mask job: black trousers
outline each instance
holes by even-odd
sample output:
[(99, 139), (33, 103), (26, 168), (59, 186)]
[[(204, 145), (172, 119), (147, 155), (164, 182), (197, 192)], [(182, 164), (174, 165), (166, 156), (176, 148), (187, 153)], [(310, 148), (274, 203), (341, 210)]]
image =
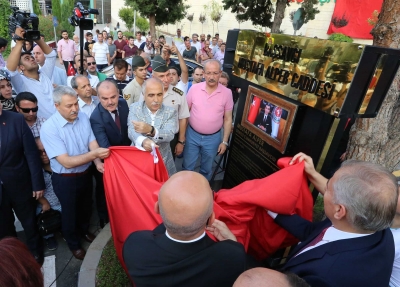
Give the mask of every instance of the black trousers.
[(7, 191), (3, 189), (2, 197), (2, 201), (0, 207), (0, 239), (9, 236), (16, 237), (14, 222), (14, 215), (12, 211), (13, 209), (21, 223), (25, 233), (27, 245), (31, 252), (36, 252), (41, 253), (43, 249), (41, 239), (39, 235), (37, 230), (36, 217), (36, 205), (37, 203), (34, 197), (24, 200), (19, 201), (13, 199), (9, 196)]
[(62, 233), (71, 251), (72, 250), (76, 250), (81, 248), (80, 237), (88, 232), (92, 210), (92, 192), (93, 186), (91, 174), (89, 172), (83, 175), (67, 177), (56, 173), (52, 173), (52, 182), (54, 191), (60, 201), (62, 209)]
[(175, 152), (175, 148), (178, 143), (179, 136), (179, 132), (175, 134), (173, 139), (171, 140), (170, 145), (171, 150), (174, 161), (176, 157)]
[(70, 64), (71, 62), (72, 67), (74, 63), (73, 61), (63, 61), (66, 72), (68, 71), (69, 62)]
[(96, 206), (98, 214), (99, 219), (106, 221), (104, 222), (109, 222), (109, 218), (108, 213), (106, 200), (104, 186), (103, 178), (103, 174), (98, 171), (94, 163), (91, 166), (91, 172), (93, 176), (95, 179), (96, 184), (95, 189), (95, 194)]

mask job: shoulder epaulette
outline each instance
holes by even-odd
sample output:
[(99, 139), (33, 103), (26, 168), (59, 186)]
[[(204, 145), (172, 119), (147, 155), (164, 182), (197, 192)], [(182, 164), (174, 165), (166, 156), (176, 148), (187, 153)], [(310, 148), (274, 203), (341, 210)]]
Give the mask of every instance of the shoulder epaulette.
[(177, 93), (181, 95), (181, 96), (185, 93), (183, 91), (175, 87), (174, 86), (172, 90)]

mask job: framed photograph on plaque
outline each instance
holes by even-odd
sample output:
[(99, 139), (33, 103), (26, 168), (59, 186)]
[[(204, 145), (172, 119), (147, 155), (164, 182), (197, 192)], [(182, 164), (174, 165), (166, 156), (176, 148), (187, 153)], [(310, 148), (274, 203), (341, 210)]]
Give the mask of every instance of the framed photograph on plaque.
[(258, 89), (253, 86), (249, 86), (243, 115), (241, 124), (243, 126), (262, 139), (267, 143), (282, 153), (285, 152), (292, 125), (297, 109), (297, 105), (280, 98), (268, 92)]

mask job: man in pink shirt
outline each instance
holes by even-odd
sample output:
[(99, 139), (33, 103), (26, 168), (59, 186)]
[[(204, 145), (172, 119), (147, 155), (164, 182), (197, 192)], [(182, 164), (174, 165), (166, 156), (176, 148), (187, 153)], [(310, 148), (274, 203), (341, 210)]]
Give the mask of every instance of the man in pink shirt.
[[(189, 123), (186, 133), (186, 139), (184, 151), (183, 170), (194, 170), (199, 155), (201, 155), (200, 173), (210, 180), (212, 171), (213, 160), (217, 154), (221, 155), (225, 152), (227, 147), (232, 124), (232, 118), (233, 100), (231, 90), (218, 83), (219, 78), (221, 75), (221, 65), (219, 61), (215, 60), (207, 60), (204, 65), (204, 74), (205, 82), (200, 83), (192, 86), (187, 95), (187, 101), (190, 111)], [(223, 126), (223, 137), (221, 142), (221, 129)]]
[(62, 32), (61, 30), (62, 39), (58, 41), (57, 45), (57, 49), (60, 65), (64, 64), (66, 72), (68, 70), (68, 66), (70, 62), (73, 67), (74, 61), (73, 63), (75, 52), (75, 45), (73, 40), (69, 39), (67, 30), (63, 30)]

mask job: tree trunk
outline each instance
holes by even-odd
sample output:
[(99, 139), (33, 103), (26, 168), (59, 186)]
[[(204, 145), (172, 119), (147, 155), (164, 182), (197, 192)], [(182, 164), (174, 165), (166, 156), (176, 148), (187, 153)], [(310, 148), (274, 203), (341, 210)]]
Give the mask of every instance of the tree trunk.
[[(347, 150), (349, 158), (375, 162), (387, 167), (391, 171), (400, 169), (400, 99), (399, 95), (400, 85), (400, 69), (393, 81), (380, 110), (376, 118), (364, 119), (357, 119), (350, 132), (350, 137)], [(371, 32), (374, 37), (373, 45), (394, 48), (400, 48), (400, 26), (397, 25), (400, 21), (400, 0), (384, 0), (378, 22)]]
[(150, 14), (149, 18), (150, 26), (150, 32), (153, 37), (156, 35), (155, 22), (156, 24), (155, 15), (156, 14)]
[(285, 11), (287, 3), (287, 0), (277, 0), (276, 4), (276, 8), (275, 12), (274, 19), (271, 30), (272, 33), (279, 33), (280, 28)]

